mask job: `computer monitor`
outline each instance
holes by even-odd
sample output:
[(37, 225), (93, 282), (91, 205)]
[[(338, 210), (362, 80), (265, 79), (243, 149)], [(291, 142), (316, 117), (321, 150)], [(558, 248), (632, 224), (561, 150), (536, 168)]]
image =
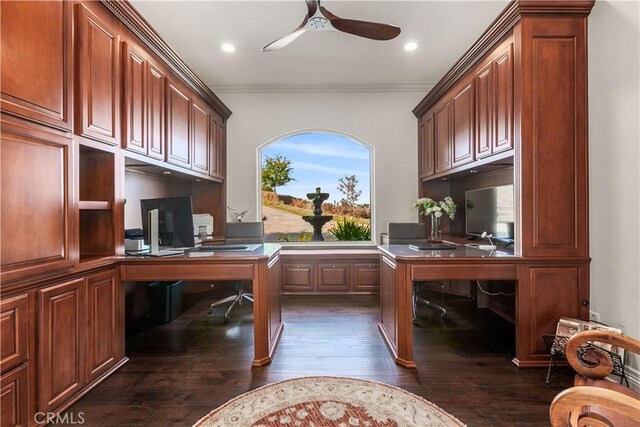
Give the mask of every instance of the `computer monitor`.
[(159, 244), (163, 247), (195, 247), (192, 205), (192, 201), (190, 196), (183, 197), (173, 197), (141, 200), (141, 209), (144, 239), (145, 244), (150, 244), (150, 235), (149, 212), (156, 209), (158, 210), (158, 224)]

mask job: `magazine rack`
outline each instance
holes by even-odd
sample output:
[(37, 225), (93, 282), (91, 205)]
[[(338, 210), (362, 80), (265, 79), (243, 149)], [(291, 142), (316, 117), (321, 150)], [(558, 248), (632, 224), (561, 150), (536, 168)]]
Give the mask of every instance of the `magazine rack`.
[[(550, 354), (550, 360), (546, 380), (546, 384), (550, 384), (550, 378), (551, 368), (557, 368), (556, 361), (561, 361), (566, 360), (565, 348), (570, 337), (547, 334), (543, 334), (543, 339), (546, 347)], [(625, 381), (627, 388), (629, 385), (625, 372), (623, 358), (619, 354), (614, 353), (594, 344), (588, 343), (579, 348), (578, 353), (578, 357), (587, 364), (591, 363), (584, 357), (589, 349), (597, 348), (608, 353), (610, 355), (612, 363), (612, 374), (620, 377), (620, 384)]]

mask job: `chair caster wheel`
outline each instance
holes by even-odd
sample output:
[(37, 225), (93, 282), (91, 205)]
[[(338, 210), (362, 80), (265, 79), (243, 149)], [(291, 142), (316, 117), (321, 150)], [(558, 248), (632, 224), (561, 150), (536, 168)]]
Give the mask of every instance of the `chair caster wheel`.
[(214, 312), (213, 308), (209, 308), (208, 313), (209, 314), (213, 314), (213, 310)]
[(230, 318), (225, 316), (223, 320), (223, 324), (225, 324), (229, 323), (230, 319)]

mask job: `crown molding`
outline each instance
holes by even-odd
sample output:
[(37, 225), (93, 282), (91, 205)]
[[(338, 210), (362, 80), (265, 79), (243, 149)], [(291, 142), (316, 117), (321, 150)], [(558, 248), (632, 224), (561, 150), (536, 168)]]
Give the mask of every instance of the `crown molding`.
[(553, 16), (588, 16), (596, 0), (512, 0), (485, 31), (473, 44), (413, 110), (414, 116), (419, 117), (425, 112), (485, 55), (504, 37), (508, 34), (523, 17), (542, 16), (548, 17)]
[(165, 62), (167, 66), (189, 86), (194, 91), (203, 98), (222, 115), (226, 119), (233, 113), (188, 66), (180, 57), (175, 50), (168, 45), (153, 28), (127, 0), (101, 0), (101, 3), (109, 10), (131, 31), (143, 41), (148, 48)]
[(423, 92), (431, 90), (436, 83), (401, 83), (379, 84), (349, 84), (327, 83), (302, 83), (288, 84), (226, 84), (218, 85), (212, 84), (209, 86), (218, 93), (342, 93), (346, 92), (353, 93), (386, 92)]

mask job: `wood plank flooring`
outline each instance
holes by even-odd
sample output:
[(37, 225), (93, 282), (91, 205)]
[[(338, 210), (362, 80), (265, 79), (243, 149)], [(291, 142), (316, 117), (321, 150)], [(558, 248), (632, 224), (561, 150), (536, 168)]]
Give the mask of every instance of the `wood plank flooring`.
[(246, 304), (236, 309), (229, 324), (223, 325), (221, 311), (207, 316), (207, 308), (216, 295), (202, 294), (184, 294), (186, 311), (171, 323), (156, 326), (147, 320), (135, 323), (127, 332), (127, 354), (131, 361), (68, 410), (75, 413), (83, 412), (86, 426), (189, 426), (213, 409), (240, 394), (269, 383), (291, 378), (314, 375), (347, 376), (384, 382), (413, 392), (443, 408), (470, 426), (548, 426), (548, 407), (554, 396), (572, 383), (572, 373), (568, 367), (552, 372), (552, 385), (545, 385), (546, 369), (518, 369), (510, 363), (514, 347), (513, 326), (487, 311), (473, 309), (473, 301), (461, 297), (445, 296), (445, 304), (449, 311), (448, 321), (440, 319), (436, 311), (424, 306), (419, 309), (420, 326), (415, 328), (415, 357), (418, 367), (414, 371), (398, 367), (392, 360), (377, 330), (379, 296), (291, 296), (283, 298), (284, 332), (272, 365), (251, 369), (253, 349), (251, 305)]

